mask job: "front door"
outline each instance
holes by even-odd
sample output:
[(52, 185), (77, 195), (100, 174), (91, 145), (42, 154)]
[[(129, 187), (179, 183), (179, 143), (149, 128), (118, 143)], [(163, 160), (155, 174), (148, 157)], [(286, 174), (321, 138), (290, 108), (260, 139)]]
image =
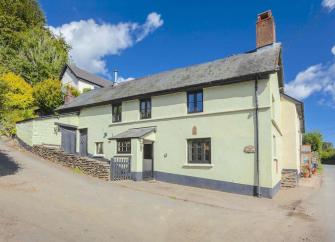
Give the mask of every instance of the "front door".
[(143, 149), (143, 179), (152, 179), (153, 177), (153, 143), (148, 143), (150, 144), (144, 144)]
[(87, 154), (87, 129), (80, 129), (80, 155), (83, 156), (87, 156), (88, 152)]
[(67, 127), (60, 127), (61, 133), (61, 148), (67, 153), (72, 153), (72, 154), (76, 153), (76, 129)]

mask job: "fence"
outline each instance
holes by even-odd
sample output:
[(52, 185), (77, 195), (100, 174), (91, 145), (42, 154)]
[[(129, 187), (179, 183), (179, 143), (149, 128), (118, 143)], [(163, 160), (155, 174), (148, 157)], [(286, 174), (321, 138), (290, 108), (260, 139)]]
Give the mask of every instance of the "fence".
[(129, 156), (114, 156), (111, 160), (111, 167), (110, 165), (111, 173), (110, 178), (115, 181), (116, 180), (126, 180), (131, 179), (131, 157)]

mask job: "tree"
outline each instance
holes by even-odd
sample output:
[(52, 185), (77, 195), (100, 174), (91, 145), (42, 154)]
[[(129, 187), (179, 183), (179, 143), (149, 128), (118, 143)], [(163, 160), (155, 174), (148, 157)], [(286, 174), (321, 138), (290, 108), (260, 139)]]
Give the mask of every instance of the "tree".
[(5, 135), (10, 136), (14, 135), (16, 131), (15, 126), (16, 122), (20, 121), (25, 119), (34, 117), (34, 110), (33, 105), (34, 103), (32, 93), (32, 87), (21, 77), (12, 73), (7, 73), (0, 76), (0, 133)]
[(65, 42), (61, 37), (55, 37), (45, 26), (45, 18), (36, 0), (0, 0), (0, 72), (6, 72), (11, 71), (23, 77), (29, 84), (34, 84), (49, 78), (58, 78), (64, 65), (68, 59), (68, 47)]
[(322, 150), (323, 138), (321, 133), (319, 132), (312, 132), (304, 134), (303, 139), (303, 144), (310, 144), (311, 146), (312, 151), (316, 151), (320, 154)]
[(35, 100), (36, 105), (40, 108), (40, 111), (44, 114), (52, 114), (56, 108), (63, 104), (64, 100), (63, 93), (62, 94), (61, 82), (58, 80), (52, 79), (48, 79), (36, 84), (33, 88), (33, 96)]
[(35, 0), (0, 0), (0, 13), (3, 17), (3, 15), (7, 15), (12, 17), (20, 21), (27, 26), (45, 25), (45, 18), (43, 13), (37, 1)]
[(13, 63), (13, 60), (15, 64), (16, 55), (20, 47), (20, 33), (36, 26), (40, 26), (40, 27), (45, 25), (45, 20), (44, 15), (39, 6), (36, 0), (0, 0), (0, 67), (1, 65), (0, 71), (7, 71), (11, 70), (16, 73)]
[(68, 48), (63, 39), (54, 37), (48, 29), (35, 28), (21, 33), (21, 46), (18, 52), (17, 58), (15, 61), (16, 71), (26, 80), (33, 85), (43, 80), (50, 78), (55, 79), (59, 78), (61, 71), (68, 59)]

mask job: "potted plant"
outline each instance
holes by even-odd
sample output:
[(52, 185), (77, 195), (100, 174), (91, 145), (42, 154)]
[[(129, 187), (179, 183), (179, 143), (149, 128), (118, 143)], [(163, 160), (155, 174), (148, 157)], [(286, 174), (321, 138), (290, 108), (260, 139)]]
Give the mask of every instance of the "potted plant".
[(303, 176), (305, 178), (309, 177), (309, 170), (307, 166), (304, 166), (302, 170)]

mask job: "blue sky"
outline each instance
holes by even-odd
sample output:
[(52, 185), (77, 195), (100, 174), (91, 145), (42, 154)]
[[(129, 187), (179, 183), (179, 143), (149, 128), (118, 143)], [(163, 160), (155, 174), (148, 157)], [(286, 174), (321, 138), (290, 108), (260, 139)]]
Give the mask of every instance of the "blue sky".
[(318, 130), (324, 134), (325, 139), (335, 143), (335, 48), (331, 51), (335, 44), (335, 0), (297, 0), (293, 2), (288, 0), (274, 1), (269, 0), (247, 1), (192, 1), (162, 0), (158, 1), (148, 0), (124, 1), (101, 0), (97, 1), (81, 0), (61, 0), (55, 1), (41, 0), (40, 3), (46, 15), (48, 24), (55, 33), (61, 33), (73, 47), (71, 54), (75, 63), (84, 68), (101, 75), (110, 76), (114, 68), (117, 68), (124, 79), (139, 77), (170, 69), (208, 61), (250, 50), (255, 48), (255, 24), (257, 14), (268, 9), (272, 10), (276, 24), (277, 40), (283, 44), (283, 55), (286, 89), (291, 95), (304, 100), (307, 131)]

